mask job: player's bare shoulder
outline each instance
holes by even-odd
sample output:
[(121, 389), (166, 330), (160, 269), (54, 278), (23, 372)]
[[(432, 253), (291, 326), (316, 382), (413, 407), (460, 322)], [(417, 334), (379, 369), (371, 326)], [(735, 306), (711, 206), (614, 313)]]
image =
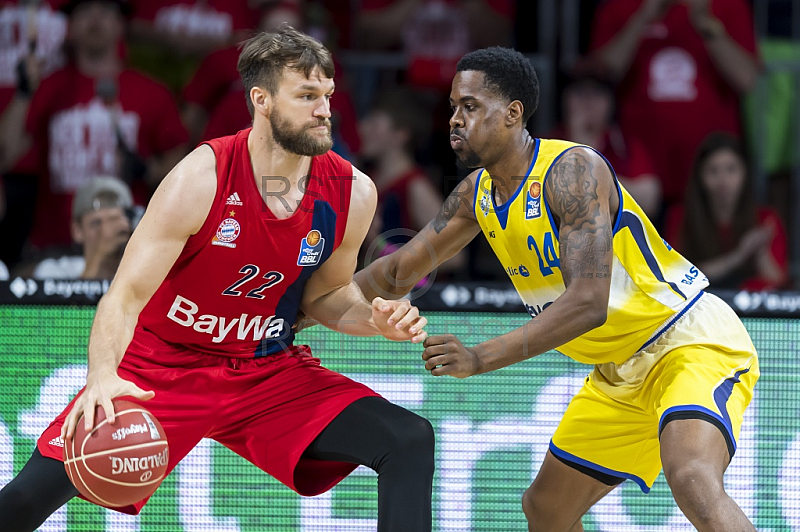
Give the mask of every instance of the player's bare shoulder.
[(353, 181), (351, 193), (351, 213), (354, 209), (358, 210), (367, 209), (371, 206), (371, 210), (374, 211), (377, 204), (377, 190), (375, 185), (371, 178), (353, 165), (352, 164), (353, 177)]
[(619, 205), (614, 178), (605, 160), (595, 151), (587, 147), (578, 147), (568, 148), (553, 165), (545, 185), (545, 195), (554, 215), (562, 223), (570, 226), (592, 213), (603, 204), (614, 213)]
[(145, 217), (155, 222), (171, 224), (180, 233), (194, 234), (201, 228), (210, 210), (215, 197), (217, 187), (216, 164), (216, 157), (211, 147), (203, 144), (191, 152), (178, 163), (165, 177), (154, 194), (148, 206)]

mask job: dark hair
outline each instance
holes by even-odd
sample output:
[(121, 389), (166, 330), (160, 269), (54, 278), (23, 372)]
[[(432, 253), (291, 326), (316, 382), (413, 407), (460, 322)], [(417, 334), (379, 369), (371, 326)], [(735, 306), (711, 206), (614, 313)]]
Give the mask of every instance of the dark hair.
[[(712, 259), (728, 251), (737, 245), (746, 232), (757, 225), (756, 205), (753, 197), (750, 174), (747, 168), (747, 158), (743, 146), (736, 138), (724, 133), (712, 133), (701, 144), (696, 153), (687, 189), (684, 218), (682, 230), (682, 252), (695, 264)], [(722, 150), (729, 150), (735, 153), (745, 167), (746, 178), (739, 196), (731, 230), (731, 238), (729, 242), (721, 242), (718, 233), (718, 225), (713, 216), (709, 197), (702, 180), (703, 169), (709, 157)], [(749, 275), (752, 265), (750, 263), (748, 271), (736, 272), (744, 278)]]
[(457, 65), (457, 71), (478, 71), (484, 74), (488, 88), (511, 103), (516, 100), (520, 101), (523, 106), (523, 127), (537, 108), (539, 96), (539, 83), (535, 72), (529, 60), (519, 52), (510, 48), (496, 47), (490, 47), (471, 52), (463, 56)]
[(397, 88), (380, 94), (371, 107), (371, 112), (381, 112), (387, 115), (396, 129), (409, 131), (409, 139), (405, 147), (411, 154), (419, 147), (426, 143), (430, 134), (431, 125), (429, 115), (423, 112), (419, 103), (412, 92), (404, 88)]
[(260, 33), (245, 42), (239, 56), (237, 67), (245, 89), (246, 101), (251, 117), (255, 112), (250, 96), (250, 90), (257, 85), (274, 95), (277, 91), (279, 82), (284, 70), (288, 68), (301, 72), (308, 78), (314, 68), (319, 67), (327, 77), (333, 78), (335, 71), (331, 54), (320, 42), (288, 25), (284, 25), (275, 33)]

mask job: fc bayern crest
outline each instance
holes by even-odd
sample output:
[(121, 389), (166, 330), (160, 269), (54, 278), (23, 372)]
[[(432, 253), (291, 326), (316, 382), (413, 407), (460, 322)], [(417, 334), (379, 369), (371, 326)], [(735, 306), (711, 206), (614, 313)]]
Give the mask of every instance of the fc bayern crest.
[(241, 225), (233, 218), (225, 218), (220, 224), (213, 239), (212, 244), (232, 248), (237, 246), (232, 242), (237, 239), (241, 232)]

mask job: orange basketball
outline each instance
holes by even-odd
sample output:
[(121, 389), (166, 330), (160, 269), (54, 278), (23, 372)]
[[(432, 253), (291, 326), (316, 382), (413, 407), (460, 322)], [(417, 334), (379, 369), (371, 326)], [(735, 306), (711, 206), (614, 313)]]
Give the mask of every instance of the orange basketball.
[(69, 478), (82, 495), (89, 500), (104, 506), (117, 507), (130, 505), (149, 497), (160, 484), (166, 473), (169, 455), (168, 444), (164, 430), (156, 418), (143, 407), (126, 400), (114, 399), (116, 418), (113, 425), (109, 424), (102, 408), (97, 408), (94, 428), (88, 434), (84, 429), (82, 417), (78, 421), (72, 440), (64, 443), (64, 463)]

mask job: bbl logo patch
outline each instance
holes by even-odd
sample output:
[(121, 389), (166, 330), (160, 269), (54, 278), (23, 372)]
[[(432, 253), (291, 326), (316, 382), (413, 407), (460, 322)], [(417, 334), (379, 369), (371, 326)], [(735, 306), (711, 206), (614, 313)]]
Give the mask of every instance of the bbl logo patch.
[(531, 182), (531, 184), (527, 192), (526, 207), (526, 213), (525, 218), (528, 220), (538, 218), (541, 216), (541, 184), (537, 181)]
[(241, 231), (241, 225), (233, 218), (226, 218), (220, 224), (215, 235), (212, 240), (212, 245), (217, 245), (235, 249), (236, 245), (233, 241), (237, 239)]
[(313, 229), (301, 241), (301, 247), (297, 263), (298, 266), (314, 266), (320, 263), (322, 252), (324, 248), (325, 239), (321, 235), (320, 231)]

